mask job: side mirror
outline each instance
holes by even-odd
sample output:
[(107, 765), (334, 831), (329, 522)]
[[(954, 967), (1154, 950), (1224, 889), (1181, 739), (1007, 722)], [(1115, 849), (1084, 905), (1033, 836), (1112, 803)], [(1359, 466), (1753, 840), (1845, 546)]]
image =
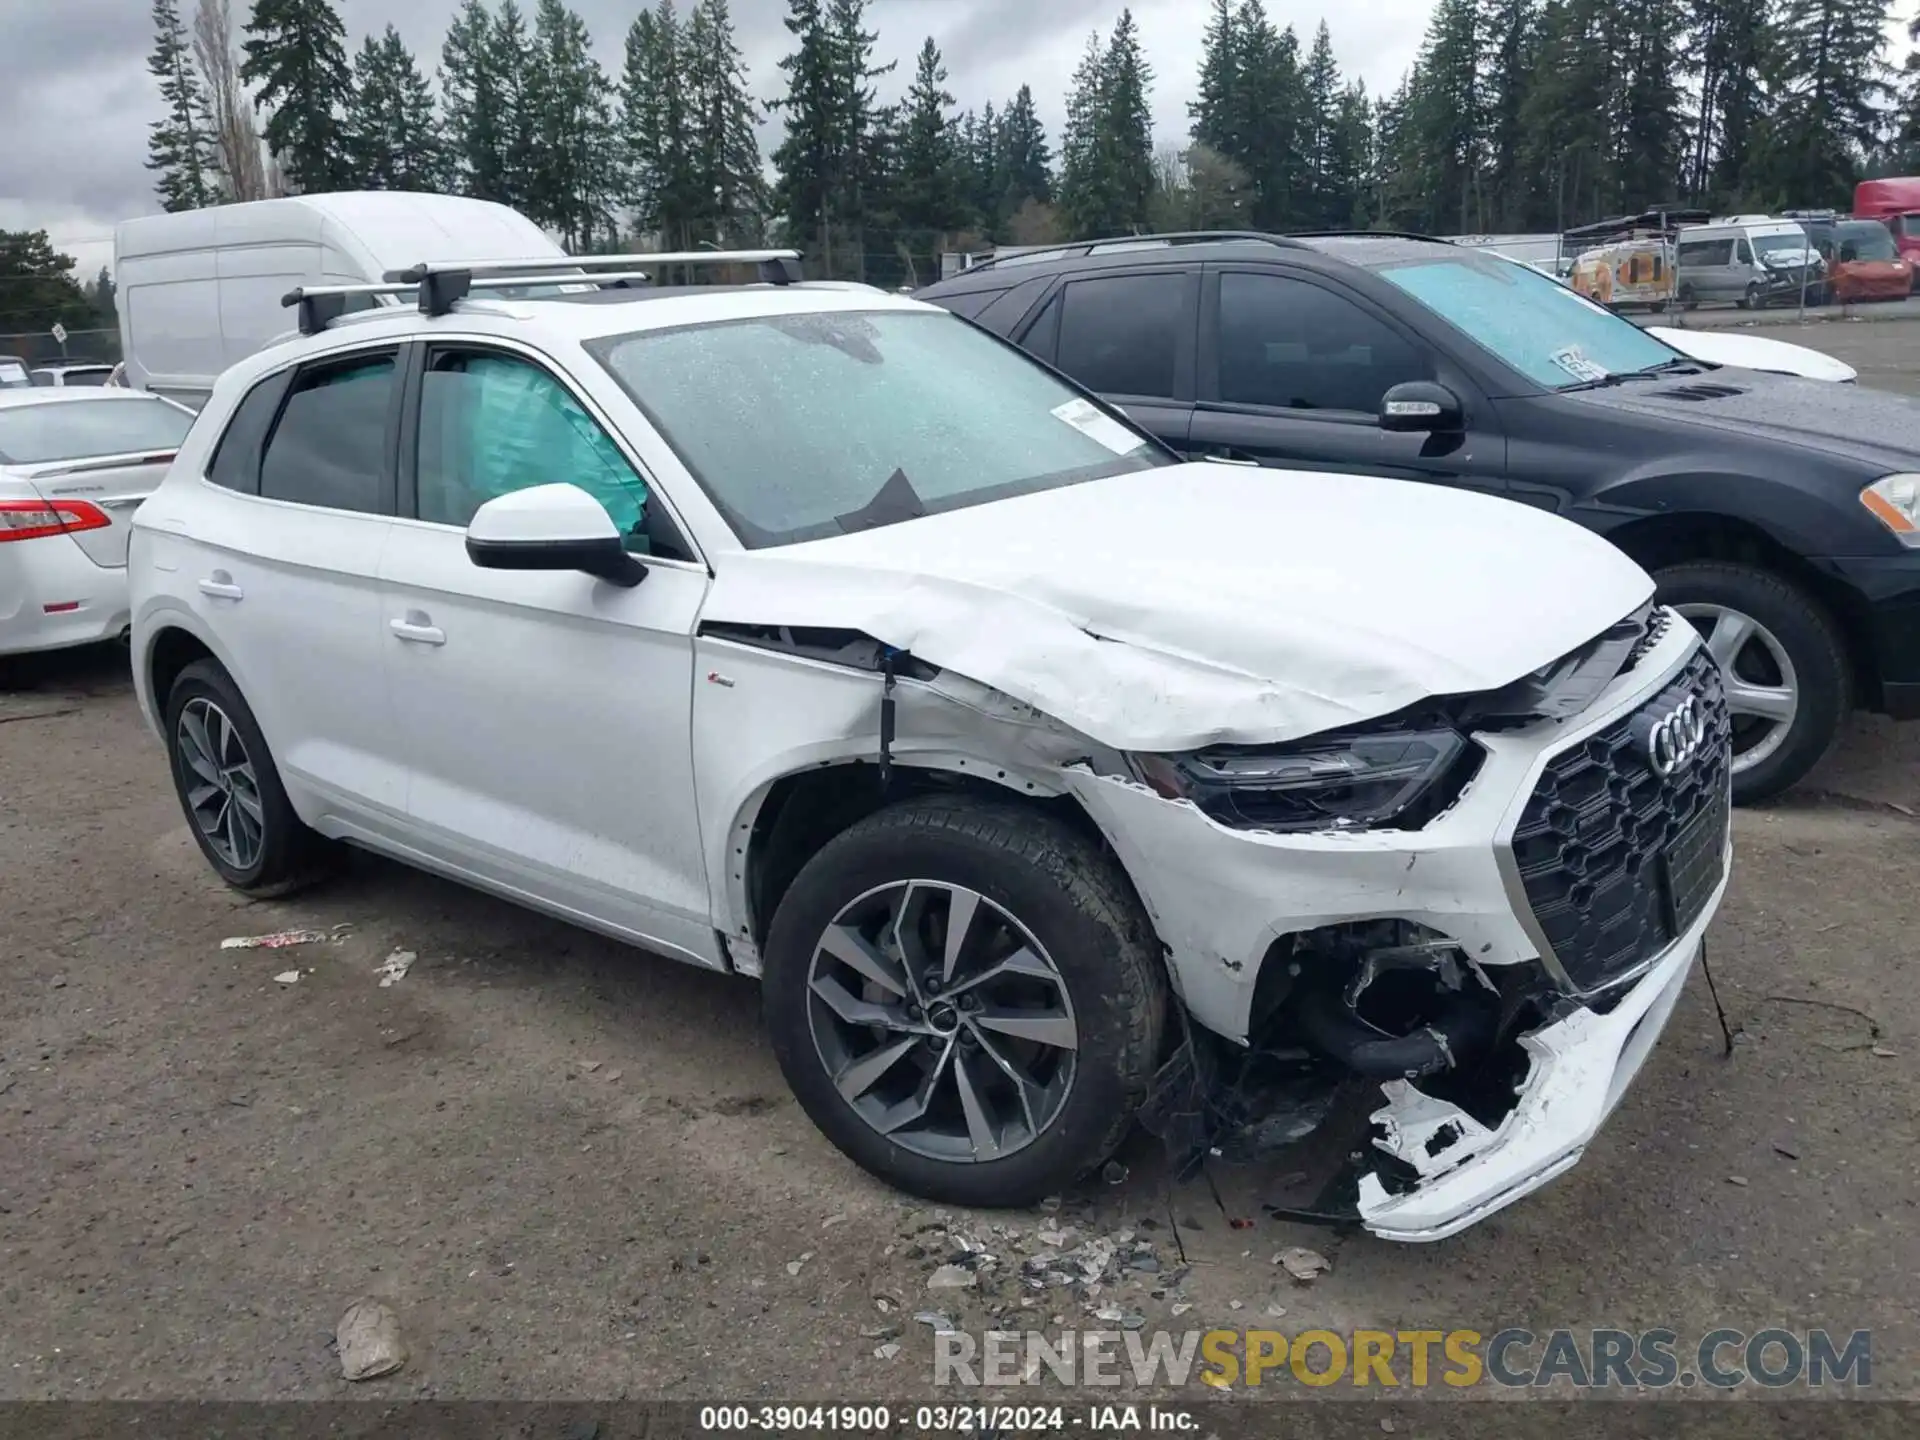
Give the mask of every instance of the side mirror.
[(466, 548), (471, 562), (482, 569), (580, 571), (628, 589), (638, 585), (647, 575), (645, 564), (626, 551), (619, 530), (605, 508), (584, 490), (572, 484), (558, 483), (516, 491), (487, 502), (476, 511), (466, 530)]
[(1844, 242), (1840, 248), (1839, 255), (1840, 262), (1853, 262), (1859, 259), (1858, 246), (1853, 242)]
[(1381, 430), (1409, 433), (1447, 433), (1459, 431), (1464, 424), (1463, 410), (1458, 397), (1446, 387), (1435, 382), (1415, 381), (1396, 385), (1387, 390), (1382, 398), (1378, 422)]

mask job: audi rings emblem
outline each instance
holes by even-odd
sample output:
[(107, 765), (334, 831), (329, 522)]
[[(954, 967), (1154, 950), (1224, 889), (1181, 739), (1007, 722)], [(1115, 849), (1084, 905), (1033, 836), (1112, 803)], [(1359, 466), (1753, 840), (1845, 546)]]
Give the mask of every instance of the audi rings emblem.
[(1691, 696), (1655, 721), (1647, 740), (1649, 758), (1654, 771), (1664, 778), (1683, 770), (1698, 756), (1706, 738), (1708, 722), (1698, 699)]

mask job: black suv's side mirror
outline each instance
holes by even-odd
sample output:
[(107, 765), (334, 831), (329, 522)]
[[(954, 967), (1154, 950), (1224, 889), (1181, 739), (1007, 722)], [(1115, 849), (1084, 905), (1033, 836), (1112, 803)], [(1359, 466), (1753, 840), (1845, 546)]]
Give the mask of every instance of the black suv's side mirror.
[(1378, 422), (1380, 429), (1394, 432), (1417, 433), (1448, 433), (1460, 430), (1464, 424), (1463, 408), (1457, 396), (1445, 386), (1429, 381), (1415, 381), (1396, 385), (1387, 390), (1382, 398)]

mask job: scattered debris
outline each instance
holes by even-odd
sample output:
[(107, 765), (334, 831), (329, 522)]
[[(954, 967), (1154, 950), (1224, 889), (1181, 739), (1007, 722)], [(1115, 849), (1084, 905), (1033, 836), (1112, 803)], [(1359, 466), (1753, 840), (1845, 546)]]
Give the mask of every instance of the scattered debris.
[(1772, 1148), (1779, 1154), (1788, 1159), (1796, 1160), (1800, 1159), (1800, 1152), (1786, 1145), (1776, 1142)]
[(1049, 1196), (1043, 1198), (1038, 1205), (1041, 1211), (1049, 1213), (1057, 1212), (1062, 1207), (1062, 1199), (1058, 1196)]
[(1740, 1187), (1747, 1187), (1749, 1182), (1746, 1177), (1738, 1175), (1731, 1175), (1727, 1177), (1727, 1183)]
[(874, 1351), (875, 1358), (891, 1361), (900, 1353), (902, 1348), (898, 1342), (888, 1342), (877, 1347)]
[(417, 957), (413, 951), (394, 949), (376, 971), (380, 978), (379, 982), (380, 988), (388, 988), (405, 977)]
[(331, 937), (325, 932), (310, 930), (289, 930), (262, 935), (231, 937), (222, 940), (220, 948), (224, 950), (253, 949), (277, 949), (328, 941)]
[(804, 1267), (813, 1257), (813, 1252), (803, 1252), (801, 1256), (796, 1260), (788, 1262), (786, 1266), (787, 1273), (791, 1276), (798, 1276)]
[(1876, 1045), (1871, 1048), (1871, 1054), (1877, 1058), (1896, 1058), (1898, 1052), (1887, 1046)]
[(1229, 1302), (1229, 1308), (1236, 1311), (1244, 1308), (1242, 1302), (1236, 1299)]
[(1275, 1318), (1284, 1318), (1288, 1312), (1287, 1307), (1276, 1302), (1269, 1302), (1266, 1308), (1266, 1315)]
[(598, 1071), (604, 1063), (596, 1060), (582, 1061), (580, 1067), (584, 1072), (590, 1074)]
[[(838, 1213), (826, 1218), (821, 1224), (823, 1229), (831, 1228), (845, 1222), (848, 1218), (845, 1213)], [(608, 1078), (616, 1078), (619, 1072), (614, 1072), (614, 1076)]]
[(622, 1077), (623, 1073), (620, 1069), (615, 1069), (607, 1074), (606, 1079), (609, 1083), (619, 1081)]
[(396, 1372), (404, 1365), (407, 1355), (401, 1336), (397, 1317), (390, 1307), (375, 1299), (364, 1297), (350, 1304), (336, 1328), (336, 1344), (343, 1378), (350, 1382), (370, 1380)]
[(927, 1283), (927, 1288), (932, 1290), (970, 1288), (976, 1284), (976, 1277), (972, 1270), (957, 1264), (944, 1264), (934, 1271)]
[(1251, 1218), (1237, 1217), (1230, 1217), (1228, 1222), (1230, 1227), (1235, 1230), (1251, 1229), (1255, 1223)]
[(301, 977), (301, 972), (297, 969), (276, 974), (273, 978), (277, 984), (290, 985), (297, 983)]
[(900, 1326), (890, 1325), (862, 1327), (859, 1333), (862, 1338), (877, 1341), (884, 1341), (898, 1338), (902, 1332)]
[(1294, 1280), (1304, 1283), (1310, 1282), (1321, 1274), (1332, 1270), (1331, 1262), (1323, 1255), (1316, 1251), (1300, 1247), (1294, 1247), (1283, 1251), (1274, 1257), (1274, 1262), (1284, 1268)]
[(1191, 1302), (1176, 1302), (1169, 1307), (1171, 1316), (1177, 1317), (1185, 1314), (1193, 1308)]
[(904, 1303), (901, 1297), (891, 1292), (877, 1291), (872, 1296), (877, 1310), (883, 1314), (889, 1314), (904, 1309)]
[(67, 978), (63, 975), (55, 975), (50, 982), (52, 988), (56, 990), (66, 988), (68, 983)]
[(1395, 1433), (1395, 1427), (1393, 1421), (1389, 1418), (1383, 1417), (1380, 1421), (1380, 1428), (1383, 1433), (1390, 1434)]
[(937, 1333), (954, 1333), (956, 1328), (951, 1318), (943, 1312), (923, 1311), (915, 1314), (914, 1318), (916, 1322), (929, 1326)]

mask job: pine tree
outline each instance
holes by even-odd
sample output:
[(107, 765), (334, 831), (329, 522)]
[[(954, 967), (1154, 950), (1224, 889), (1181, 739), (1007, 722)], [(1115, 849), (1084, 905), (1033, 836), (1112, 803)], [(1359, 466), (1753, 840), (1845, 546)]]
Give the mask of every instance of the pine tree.
[(617, 143), (611, 104), (611, 88), (592, 52), (592, 41), (583, 20), (560, 0), (539, 0), (534, 31), (532, 114), (541, 164), (526, 200), (531, 217), (561, 232), (571, 249), (586, 250), (617, 230), (612, 211), (618, 189)]
[(1002, 213), (1009, 217), (1027, 203), (1050, 204), (1053, 199), (1053, 158), (1044, 127), (1038, 118), (1030, 86), (1022, 85), (1000, 117), (995, 145), (997, 156), (996, 198)]
[(700, 225), (703, 236), (723, 246), (756, 240), (763, 232), (767, 202), (766, 184), (762, 173), (757, 131), (758, 107), (750, 91), (747, 67), (736, 42), (727, 0), (698, 0), (687, 30), (687, 101), (693, 138), (694, 170), (703, 204)]
[(1328, 223), (1340, 227), (1364, 228), (1374, 218), (1369, 203), (1374, 158), (1373, 108), (1363, 82), (1356, 80), (1341, 94), (1329, 150), (1328, 193), (1330, 201)]
[(775, 203), (785, 217), (791, 233), (815, 245), (817, 258), (828, 274), (833, 273), (832, 236), (845, 150), (833, 39), (827, 27), (822, 0), (789, 0), (790, 9), (784, 23), (797, 42), (797, 48), (778, 63), (787, 78), (787, 94), (771, 105), (784, 116), (785, 136), (771, 156), (778, 175)]
[(1202, 59), (1196, 98), (1188, 106), (1194, 142), (1223, 157), (1248, 153), (1243, 77), (1245, 62), (1232, 0), (1215, 0), (1202, 42)]
[(829, 0), (826, 19), (833, 37), (840, 108), (840, 124), (845, 148), (839, 200), (840, 212), (851, 218), (853, 231), (853, 274), (856, 279), (867, 280), (868, 229), (873, 218), (884, 222), (892, 208), (889, 190), (903, 139), (899, 107), (879, 105), (871, 82), (894, 71), (895, 62), (875, 66), (871, 55), (878, 35), (866, 29), (866, 0)]
[(1539, 0), (1480, 0), (1479, 33), (1481, 42), (1479, 111), (1485, 131), (1488, 206), (1491, 228), (1502, 231), (1532, 224), (1532, 190), (1522, 173), (1523, 145), (1522, 113), (1538, 50)]
[(1689, 168), (1689, 189), (1695, 197), (1711, 200), (1717, 208), (1739, 208), (1771, 108), (1764, 83), (1769, 43), (1768, 0), (1692, 0), (1686, 63), (1695, 79), (1698, 95)]
[(1562, 229), (1619, 213), (1621, 204), (1617, 158), (1616, 47), (1610, 0), (1548, 0), (1541, 15), (1538, 65), (1522, 107), (1523, 163), (1542, 219), (1553, 228)]
[(660, 235), (666, 249), (690, 249), (695, 227), (706, 209), (695, 174), (694, 137), (690, 128), (688, 85), (689, 46), (672, 0), (661, 0), (656, 9), (637, 14), (627, 36), (621, 92), (620, 137), (627, 179), (623, 197), (632, 208), (637, 229)]
[(440, 87), (444, 99), (445, 141), (453, 179), (469, 196), (511, 204), (506, 120), (493, 43), (493, 20), (482, 0), (465, 0), (448, 30), (442, 49)]
[(916, 71), (903, 107), (897, 170), (892, 188), (894, 207), (899, 222), (909, 232), (908, 243), (916, 254), (934, 252), (940, 237), (965, 223), (957, 129), (950, 112), (955, 99), (945, 88), (947, 73), (935, 41), (929, 36), (918, 54)]
[(256, 0), (247, 24), (240, 78), (255, 87), (254, 98), (268, 113), (263, 135), (292, 185), (303, 192), (325, 192), (351, 184), (351, 169), (340, 108), (351, 87), (351, 74), (344, 47), (344, 28), (331, 0)]
[(217, 160), (205, 93), (193, 62), (190, 42), (175, 0), (154, 0), (152, 12), (156, 43), (148, 61), (149, 72), (157, 79), (166, 114), (150, 126), (148, 168), (157, 172), (156, 189), (164, 209), (171, 211), (197, 209), (218, 201)]
[(73, 280), (74, 258), (54, 250), (46, 231), (0, 231), (0, 327), (14, 332), (45, 331), (57, 322), (72, 330), (88, 327), (94, 313), (81, 286)]
[[(1896, 117), (1889, 145), (1889, 160), (1896, 173), (1911, 174), (1920, 162), (1920, 48), (1910, 48), (1903, 65), (1896, 92)], [(1916, 17), (1906, 26), (1910, 47), (1920, 41), (1920, 17)]]
[[(544, 72), (536, 41), (516, 0), (503, 0), (486, 33), (486, 54), (497, 97), (500, 138), (502, 201), (538, 220), (551, 191), (550, 160), (543, 131)], [(604, 178), (611, 184), (617, 177), (612, 170)]]
[(1771, 193), (1781, 201), (1801, 205), (1846, 205), (1865, 159), (1878, 145), (1882, 101), (1890, 89), (1884, 60), (1886, 0), (1784, 0), (1776, 14), (1771, 87), (1777, 99), (1763, 165)]
[(446, 160), (432, 93), (395, 27), (389, 25), (379, 40), (367, 36), (355, 62), (353, 88), (347, 107), (346, 128), (356, 173), (354, 184), (364, 188), (437, 192), (446, 187)]
[(1681, 0), (1615, 0), (1617, 127), (1615, 161), (1620, 179), (1623, 208), (1634, 211), (1667, 202), (1680, 192), (1683, 162), (1684, 122), (1680, 81)]
[(1074, 75), (1069, 94), (1067, 128), (1063, 141), (1060, 199), (1068, 231), (1076, 237), (1133, 233), (1148, 224), (1156, 183), (1149, 97), (1152, 75), (1140, 47), (1137, 29), (1130, 10), (1124, 8), (1104, 49), (1095, 34)]
[(1479, 18), (1472, 0), (1438, 0), (1415, 71), (1406, 121), (1424, 158), (1424, 184), (1430, 194), (1427, 224), (1451, 234), (1482, 229), (1485, 215), (1481, 138), (1480, 90), (1476, 80), (1480, 53)]
[(1304, 103), (1301, 146), (1306, 166), (1309, 191), (1308, 211), (1311, 225), (1322, 227), (1345, 225), (1352, 200), (1336, 188), (1333, 178), (1334, 138), (1340, 115), (1344, 88), (1332, 50), (1330, 31), (1322, 20), (1301, 77)]

